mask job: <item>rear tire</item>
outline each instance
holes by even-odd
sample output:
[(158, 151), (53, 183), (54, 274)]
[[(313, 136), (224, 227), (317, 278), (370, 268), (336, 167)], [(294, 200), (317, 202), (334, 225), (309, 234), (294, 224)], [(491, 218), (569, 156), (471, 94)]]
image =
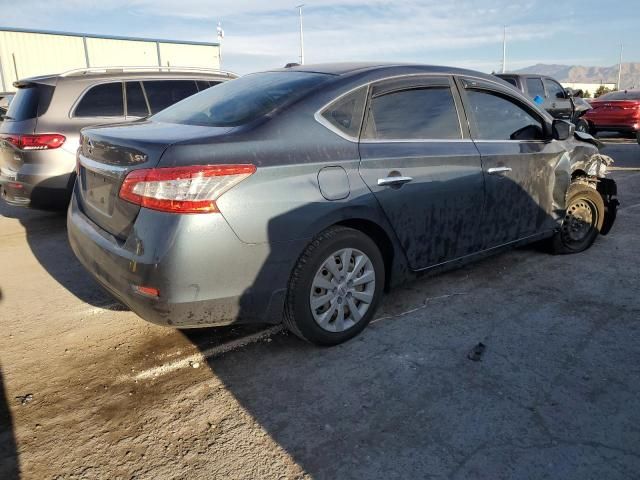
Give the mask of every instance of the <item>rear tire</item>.
[(589, 248), (594, 242), (602, 228), (605, 214), (605, 207), (603, 199), (597, 190), (585, 183), (572, 183), (567, 193), (566, 211), (561, 228), (551, 239), (551, 248), (553, 253), (562, 254), (579, 253)]
[(300, 338), (317, 345), (330, 346), (339, 344), (350, 339), (362, 331), (372, 319), (381, 298), (385, 282), (385, 272), (382, 254), (373, 240), (358, 230), (340, 226), (336, 226), (328, 229), (318, 235), (307, 247), (297, 262), (290, 279), (285, 308), (284, 323), (288, 330)]

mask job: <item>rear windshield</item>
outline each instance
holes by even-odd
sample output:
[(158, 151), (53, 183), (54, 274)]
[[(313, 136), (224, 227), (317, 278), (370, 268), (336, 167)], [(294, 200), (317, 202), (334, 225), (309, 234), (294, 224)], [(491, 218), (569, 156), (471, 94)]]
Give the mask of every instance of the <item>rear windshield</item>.
[(229, 81), (203, 91), (172, 106), (152, 117), (153, 119), (161, 122), (209, 126), (231, 127), (246, 124), (302, 97), (331, 76), (324, 74), (296, 72), (265, 72), (245, 76), (235, 80)]
[(608, 93), (598, 97), (598, 100), (616, 101), (621, 100), (640, 100), (640, 91), (619, 91)]
[(40, 84), (19, 88), (10, 104), (5, 119), (11, 121), (22, 121), (35, 118), (45, 113), (49, 105), (54, 90), (53, 86)]

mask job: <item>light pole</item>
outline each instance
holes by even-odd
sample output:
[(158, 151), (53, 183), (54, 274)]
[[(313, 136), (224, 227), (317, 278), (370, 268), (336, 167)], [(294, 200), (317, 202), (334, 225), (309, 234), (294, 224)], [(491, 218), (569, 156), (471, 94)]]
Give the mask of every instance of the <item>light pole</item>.
[(304, 48), (303, 25), (303, 17), (302, 8), (306, 5), (302, 4), (301, 4), (295, 7), (299, 10), (299, 23), (300, 45), (300, 64), (304, 66)]
[(217, 30), (217, 38), (219, 45), (219, 69), (222, 69), (222, 45), (224, 37), (224, 31), (222, 27), (222, 23), (218, 21), (216, 32)]
[(617, 89), (621, 91), (621, 79), (622, 71), (623, 51), (623, 43), (621, 43), (620, 48), (620, 52), (619, 67), (618, 76)]
[(507, 27), (508, 26), (504, 25), (503, 30), (503, 47), (502, 68), (502, 73), (506, 73), (506, 31)]

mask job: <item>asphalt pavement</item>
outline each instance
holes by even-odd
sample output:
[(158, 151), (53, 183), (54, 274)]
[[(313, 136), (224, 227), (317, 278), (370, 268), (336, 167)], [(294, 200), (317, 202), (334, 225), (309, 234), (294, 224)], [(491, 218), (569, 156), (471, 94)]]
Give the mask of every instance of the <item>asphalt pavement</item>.
[(640, 145), (615, 141), (603, 151), (614, 158), (621, 206), (615, 229), (582, 255), (552, 256), (533, 247), (514, 250), (451, 272), (409, 284), (386, 295), (376, 320), (357, 339), (335, 348), (313, 348), (277, 327), (233, 327), (182, 332), (145, 323), (105, 294), (75, 260), (67, 244), (64, 215), (0, 206), (0, 315), (3, 334), (0, 338), (0, 478), (164, 478), (277, 478), (598, 479), (636, 479), (640, 470), (640, 296)]

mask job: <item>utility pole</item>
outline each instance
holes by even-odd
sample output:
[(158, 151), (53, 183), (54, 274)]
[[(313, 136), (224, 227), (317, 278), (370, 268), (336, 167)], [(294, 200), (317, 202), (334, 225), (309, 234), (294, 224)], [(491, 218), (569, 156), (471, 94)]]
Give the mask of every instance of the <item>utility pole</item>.
[(503, 47), (502, 68), (502, 73), (506, 73), (506, 31), (507, 27), (508, 26), (504, 25), (503, 30)]
[(303, 17), (302, 8), (306, 5), (302, 4), (301, 4), (297, 6), (294, 8), (298, 8), (299, 12), (299, 16), (300, 44), (300, 64), (304, 66), (304, 48), (303, 25)]
[(620, 56), (619, 63), (617, 89), (620, 90), (621, 88), (622, 65), (623, 57), (623, 44), (621, 41), (620, 48)]

